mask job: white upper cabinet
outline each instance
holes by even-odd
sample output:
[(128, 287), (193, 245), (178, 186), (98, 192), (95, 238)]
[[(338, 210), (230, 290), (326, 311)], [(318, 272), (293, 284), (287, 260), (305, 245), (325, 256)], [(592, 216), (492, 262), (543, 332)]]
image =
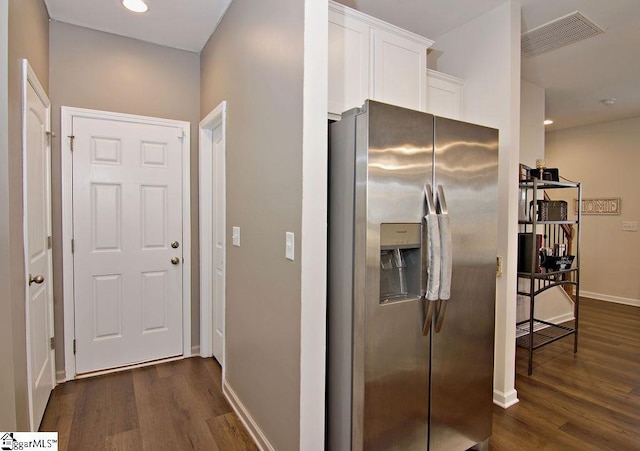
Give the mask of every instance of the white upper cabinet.
[(426, 47), (423, 42), (419, 42), (382, 29), (372, 29), (373, 49), (373, 88), (371, 92), (371, 98), (384, 102), (422, 111), (426, 110), (426, 88), (424, 82), (426, 71)]
[(362, 106), (363, 100), (367, 98), (369, 93), (370, 33), (368, 24), (331, 9), (329, 9), (329, 28), (328, 33), (329, 37), (328, 78), (328, 89), (329, 95), (328, 104), (329, 112), (340, 114), (350, 108)]
[(361, 107), (367, 98), (414, 109), (425, 111), (427, 107), (426, 63), (426, 50), (432, 45), (432, 41), (334, 2), (329, 1), (329, 68), (328, 105), (330, 117), (337, 118), (342, 112), (355, 107)]
[(428, 69), (426, 78), (427, 96), (427, 106), (426, 111), (435, 115), (455, 119), (461, 119), (463, 80), (443, 73)]

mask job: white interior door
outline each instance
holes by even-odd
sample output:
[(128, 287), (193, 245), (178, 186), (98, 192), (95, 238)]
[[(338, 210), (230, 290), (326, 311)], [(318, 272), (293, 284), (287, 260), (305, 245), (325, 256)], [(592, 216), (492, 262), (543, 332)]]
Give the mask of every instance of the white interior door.
[(225, 232), (226, 227), (225, 210), (226, 187), (225, 147), (226, 102), (222, 102), (200, 122), (200, 187), (199, 191), (200, 203), (200, 262), (201, 276), (200, 280), (201, 346), (201, 355), (208, 357), (213, 355), (223, 367), (224, 378), (225, 328)]
[(50, 240), (51, 227), (50, 164), (50, 145), (46, 134), (50, 125), (50, 102), (26, 60), (24, 60), (23, 132), (24, 186), (23, 192), (24, 212), (25, 263), (27, 290), (26, 310), (27, 326), (27, 365), (31, 431), (37, 431), (51, 392), (55, 384), (54, 353), (50, 341), (53, 337), (51, 257)]
[(223, 124), (219, 123), (212, 131), (213, 156), (213, 195), (214, 203), (212, 207), (213, 213), (213, 261), (214, 271), (213, 308), (214, 312), (213, 321), (214, 326), (213, 341), (213, 355), (222, 365), (224, 354), (225, 322), (225, 152), (223, 136)]
[(73, 205), (75, 330), (76, 342), (76, 373), (84, 373), (175, 356), (183, 354), (182, 245), (182, 158), (181, 129), (169, 126), (97, 118), (73, 117)]

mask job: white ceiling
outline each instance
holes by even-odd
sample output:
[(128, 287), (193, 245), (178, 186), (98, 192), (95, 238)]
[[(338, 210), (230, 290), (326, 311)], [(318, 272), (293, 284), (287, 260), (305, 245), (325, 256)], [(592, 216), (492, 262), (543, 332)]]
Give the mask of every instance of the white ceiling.
[[(605, 34), (532, 58), (522, 57), (522, 78), (545, 88), (547, 116), (556, 121), (549, 129), (557, 129), (636, 116), (640, 114), (640, 0), (518, 0), (522, 7), (522, 32), (526, 31), (577, 10), (605, 30)], [(124, 9), (119, 0), (45, 0), (52, 19), (199, 53), (229, 6), (232, 0), (148, 0), (150, 11), (144, 14), (132, 14)], [(440, 36), (500, 5), (507, 0), (399, 0), (392, 2), (385, 0), (337, 0), (343, 4), (437, 41)], [(617, 103), (609, 108), (598, 102), (607, 98), (617, 98)]]
[(58, 21), (81, 26), (193, 52), (200, 52), (217, 26), (232, 0), (146, 0), (150, 10), (145, 13), (132, 13), (122, 6), (121, 0), (44, 0), (51, 18)]

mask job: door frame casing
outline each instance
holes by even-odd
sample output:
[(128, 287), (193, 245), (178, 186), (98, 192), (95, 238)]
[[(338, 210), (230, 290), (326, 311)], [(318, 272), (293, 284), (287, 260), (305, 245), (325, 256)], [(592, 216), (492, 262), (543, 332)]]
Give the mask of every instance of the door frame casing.
[(182, 236), (183, 258), (182, 272), (183, 336), (182, 340), (183, 358), (191, 357), (191, 241), (190, 176), (190, 122), (81, 108), (61, 106), (61, 165), (62, 187), (62, 227), (63, 271), (64, 342), (65, 362), (65, 381), (76, 379), (76, 368), (73, 344), (75, 337), (74, 282), (73, 254), (71, 247), (73, 236), (73, 172), (71, 144), (71, 136), (73, 136), (73, 118), (77, 117), (173, 127), (182, 132)]
[[(221, 101), (199, 124), (199, 172), (200, 250), (200, 354), (204, 358), (213, 356), (213, 347), (214, 325), (213, 317), (215, 296), (211, 281), (202, 275), (211, 274), (215, 267), (214, 243), (212, 239), (214, 230), (213, 220), (214, 216), (213, 205), (214, 184), (213, 175), (215, 171), (210, 170), (215, 163), (212, 152), (213, 143), (211, 139), (211, 133), (218, 126), (222, 127), (222, 145), (225, 158), (222, 169), (224, 174), (223, 187), (226, 187), (226, 101)], [(223, 204), (215, 207), (217, 212), (223, 214), (224, 232), (224, 252), (226, 252), (226, 192), (223, 192)], [(222, 362), (219, 362), (222, 368), (222, 380), (225, 381), (226, 331), (226, 322), (223, 317), (225, 333), (223, 340)], [(226, 286), (222, 287), (223, 304), (226, 303)], [(226, 284), (226, 255), (222, 256), (225, 273), (224, 279)], [(227, 308), (223, 307), (223, 316)]]
[[(22, 136), (23, 194), (23, 215), (24, 257), (24, 271), (25, 281), (29, 280), (29, 270), (27, 204), (29, 200), (27, 194), (28, 190), (27, 163), (27, 94), (29, 84), (47, 110), (45, 132), (51, 131), (51, 103), (38, 78), (27, 59), (22, 59), (22, 66), (23, 79), (22, 84)], [(25, 293), (25, 309), (27, 368), (27, 387), (29, 418), (30, 427), (32, 431), (36, 431), (39, 424), (34, 423), (33, 401), (31, 356), (30, 303), (29, 286), (27, 285)], [(46, 208), (46, 232), (48, 237), (52, 236), (51, 178), (51, 139), (46, 137), (48, 150), (45, 161), (45, 173), (47, 177), (45, 183), (47, 191)], [(48, 315), (49, 339), (54, 336), (53, 276), (52, 257), (52, 249), (48, 249), (47, 255), (48, 265), (48, 271), (45, 277), (48, 285), (47, 306), (49, 311)], [(49, 351), (51, 362), (51, 375), (52, 387), (56, 387), (55, 366), (55, 350), (52, 346)]]

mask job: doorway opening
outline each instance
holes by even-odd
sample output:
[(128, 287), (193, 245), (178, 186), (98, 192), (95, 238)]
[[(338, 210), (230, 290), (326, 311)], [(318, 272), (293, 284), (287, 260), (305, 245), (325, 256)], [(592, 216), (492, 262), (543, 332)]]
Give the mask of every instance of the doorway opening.
[(201, 318), (201, 356), (206, 357), (214, 356), (222, 366), (224, 381), (225, 369), (225, 285), (226, 215), (225, 211), (226, 187), (225, 151), (226, 143), (226, 102), (223, 101), (201, 121), (199, 127), (200, 139), (199, 143), (200, 149), (199, 159), (200, 165), (200, 188), (199, 192), (200, 204), (200, 286), (201, 302), (200, 306)]

